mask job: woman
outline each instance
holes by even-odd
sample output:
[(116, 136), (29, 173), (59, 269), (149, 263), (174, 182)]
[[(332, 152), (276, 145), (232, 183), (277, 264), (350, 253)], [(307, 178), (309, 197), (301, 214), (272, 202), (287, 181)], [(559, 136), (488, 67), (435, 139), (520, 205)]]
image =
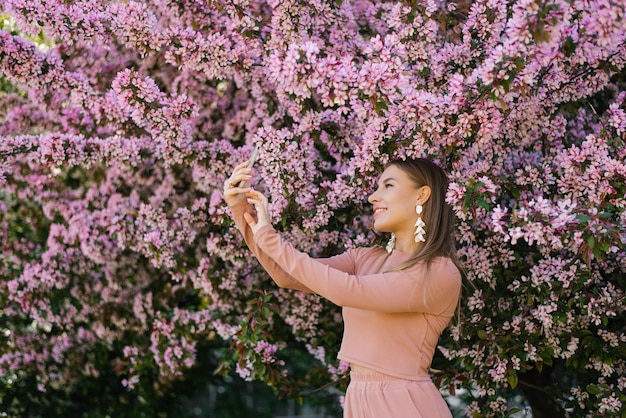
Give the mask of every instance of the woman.
[(252, 252), (279, 286), (318, 294), (343, 307), (344, 333), (338, 358), (350, 363), (350, 380), (344, 404), (344, 418), (369, 418), (451, 417), (451, 413), (428, 373), (438, 339), (454, 314), (460, 294), (461, 274), (455, 262), (452, 238), (453, 214), (445, 202), (448, 180), (442, 169), (426, 159), (396, 160), (388, 164), (378, 181), (378, 188), (368, 199), (373, 206), (373, 227), (380, 232), (390, 232), (392, 237), (386, 249), (379, 246), (355, 249), (330, 258), (314, 259), (296, 250), (281, 238), (270, 224), (267, 199), (261, 193), (244, 186), (252, 177), (248, 162), (238, 165), (224, 186), (224, 194), (235, 221)]

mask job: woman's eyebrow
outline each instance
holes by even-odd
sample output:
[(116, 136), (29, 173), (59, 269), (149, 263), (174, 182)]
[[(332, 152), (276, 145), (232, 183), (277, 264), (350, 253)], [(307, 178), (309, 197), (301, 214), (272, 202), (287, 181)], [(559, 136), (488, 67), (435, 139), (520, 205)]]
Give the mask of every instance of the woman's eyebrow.
[(387, 177), (389, 178), (382, 179), (379, 181), (379, 185), (382, 185), (388, 183), (389, 181), (393, 181), (396, 180), (392, 177)]

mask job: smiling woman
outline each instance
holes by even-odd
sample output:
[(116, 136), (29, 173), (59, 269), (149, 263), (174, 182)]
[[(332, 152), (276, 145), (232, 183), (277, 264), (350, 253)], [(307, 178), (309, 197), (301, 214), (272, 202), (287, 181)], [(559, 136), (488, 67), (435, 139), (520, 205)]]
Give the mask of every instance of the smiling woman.
[(267, 197), (252, 188), (233, 186), (252, 179), (248, 162), (238, 165), (224, 186), (224, 194), (235, 221), (249, 247), (272, 278), (279, 286), (318, 294), (341, 307), (345, 326), (339, 358), (351, 364), (350, 380), (344, 406), (344, 418), (377, 417), (451, 417), (448, 407), (431, 380), (428, 372), (439, 337), (453, 316), (460, 294), (461, 276), (454, 254), (452, 234), (453, 214), (446, 204), (447, 177), (441, 168), (426, 159), (392, 161), (380, 176), (377, 189), (368, 199), (374, 209), (374, 227), (377, 231), (392, 233), (392, 239), (386, 249), (375, 247), (354, 249), (330, 258), (316, 259), (296, 250), (290, 243), (284, 241), (270, 224)]
[[(413, 223), (423, 222), (420, 217), (423, 206), (428, 200), (431, 194), (431, 188), (425, 184), (417, 189), (407, 173), (395, 165), (391, 165), (385, 171), (381, 177), (378, 190), (369, 197), (369, 202), (373, 205), (374, 213), (374, 228), (381, 232), (394, 232), (395, 248), (407, 252), (417, 252), (423, 241), (414, 239), (416, 227)], [(416, 221), (417, 215), (421, 221)], [(416, 214), (419, 209), (420, 213)]]

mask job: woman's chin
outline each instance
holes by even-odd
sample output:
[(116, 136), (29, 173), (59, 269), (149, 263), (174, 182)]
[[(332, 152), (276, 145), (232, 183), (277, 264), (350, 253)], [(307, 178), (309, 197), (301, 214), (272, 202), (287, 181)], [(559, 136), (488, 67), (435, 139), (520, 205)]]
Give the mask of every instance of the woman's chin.
[(386, 228), (382, 226), (378, 226), (374, 224), (373, 227), (374, 231), (378, 233), (387, 233), (391, 232)]

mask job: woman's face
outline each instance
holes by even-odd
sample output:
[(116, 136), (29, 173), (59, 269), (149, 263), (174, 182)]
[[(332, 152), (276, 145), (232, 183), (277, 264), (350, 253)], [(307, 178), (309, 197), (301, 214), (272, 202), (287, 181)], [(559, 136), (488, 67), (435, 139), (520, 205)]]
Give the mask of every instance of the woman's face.
[(374, 211), (373, 218), (373, 225), (376, 230), (380, 232), (393, 232), (397, 234), (406, 230), (412, 233), (417, 216), (415, 210), (416, 205), (419, 201), (419, 190), (416, 185), (403, 170), (393, 165), (385, 169), (379, 179), (377, 190), (367, 199), (373, 206)]

